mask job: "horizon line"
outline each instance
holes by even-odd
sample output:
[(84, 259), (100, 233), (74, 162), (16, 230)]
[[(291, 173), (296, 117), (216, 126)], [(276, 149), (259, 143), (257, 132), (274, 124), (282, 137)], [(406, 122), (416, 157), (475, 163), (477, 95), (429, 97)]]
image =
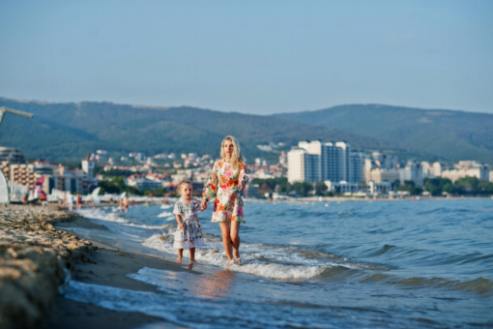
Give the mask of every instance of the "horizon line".
[(371, 102), (351, 103), (351, 102), (332, 105), (316, 109), (300, 110), (296, 110), (289, 112), (284, 111), (280, 112), (261, 113), (254, 113), (232, 110), (221, 109), (205, 107), (198, 105), (189, 105), (185, 104), (175, 105), (162, 105), (138, 103), (126, 103), (117, 101), (105, 100), (88, 100), (66, 101), (60, 101), (33, 99), (26, 98), (6, 97), (0, 95), (0, 99), (20, 102), (42, 104), (71, 104), (94, 103), (106, 103), (116, 105), (120, 105), (145, 108), (159, 110), (164, 110), (174, 108), (180, 108), (187, 107), (201, 110), (237, 114), (260, 116), (267, 116), (293, 114), (305, 112), (317, 112), (345, 106), (367, 106), (396, 107), (404, 109), (410, 109), (424, 111), (460, 112), (461, 113), (493, 115), (493, 113), (485, 110), (469, 110), (450, 108), (445, 108), (427, 107), (404, 105), (399, 105), (387, 103)]

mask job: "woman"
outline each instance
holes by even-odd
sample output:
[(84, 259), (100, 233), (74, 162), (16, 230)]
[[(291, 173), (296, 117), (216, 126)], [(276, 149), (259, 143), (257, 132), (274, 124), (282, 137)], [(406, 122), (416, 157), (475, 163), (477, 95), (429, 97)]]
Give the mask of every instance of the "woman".
[(215, 161), (210, 177), (204, 188), (201, 205), (202, 209), (206, 209), (208, 201), (214, 199), (214, 207), (212, 217), (212, 222), (217, 222), (220, 226), (223, 243), (227, 259), (229, 265), (233, 263), (240, 265), (240, 257), (239, 248), (240, 244), (239, 231), (240, 225), (243, 221), (243, 201), (242, 196), (247, 180), (245, 172), (245, 165), (241, 157), (239, 144), (233, 136), (226, 136), (221, 143), (220, 154), (220, 159)]

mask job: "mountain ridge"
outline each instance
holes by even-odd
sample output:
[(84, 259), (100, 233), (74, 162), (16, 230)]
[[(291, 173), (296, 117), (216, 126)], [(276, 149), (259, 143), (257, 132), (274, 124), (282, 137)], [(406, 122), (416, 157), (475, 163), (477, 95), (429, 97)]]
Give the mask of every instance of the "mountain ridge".
[[(0, 97), (0, 105), (33, 112), (35, 118), (30, 121), (12, 116), (8, 117), (0, 128), (0, 144), (19, 148), (30, 158), (52, 158), (56, 160), (77, 159), (98, 148), (124, 153), (139, 150), (150, 154), (164, 152), (192, 152), (217, 154), (219, 142), (225, 134), (234, 134), (241, 142), (243, 151), (248, 158), (259, 156), (275, 157), (259, 150), (255, 145), (273, 142), (283, 142), (290, 146), (303, 139), (346, 140), (357, 150), (383, 150), (409, 158), (451, 161), (468, 158), (493, 164), (493, 136), (488, 127), (493, 125), (493, 114), (448, 110), (434, 110), (379, 104), (347, 104), (318, 110), (264, 115), (217, 111), (210, 109), (188, 106), (168, 107), (132, 105), (101, 101), (94, 102), (90, 101), (57, 103), (29, 101), (20, 101)], [(447, 150), (454, 145), (462, 148), (455, 152)], [(32, 132), (36, 133), (37, 139), (29, 138)]]

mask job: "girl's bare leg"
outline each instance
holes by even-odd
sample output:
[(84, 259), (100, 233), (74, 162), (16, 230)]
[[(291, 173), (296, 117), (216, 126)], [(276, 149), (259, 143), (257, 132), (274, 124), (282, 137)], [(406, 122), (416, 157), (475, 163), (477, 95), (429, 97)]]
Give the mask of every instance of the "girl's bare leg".
[(178, 253), (176, 261), (178, 264), (182, 264), (183, 258), (183, 249), (178, 249)]
[(190, 262), (188, 266), (188, 269), (192, 270), (195, 260), (195, 250), (197, 249), (193, 248), (190, 248), (189, 250), (190, 258)]
[(234, 258), (240, 258), (239, 248), (240, 246), (240, 240), (239, 233), (240, 223), (235, 220), (236, 221), (231, 221), (230, 228), (230, 237), (232, 242), (233, 254)]
[(230, 223), (226, 221), (220, 223), (221, 234), (222, 236), (223, 244), (228, 260), (232, 260), (232, 248), (230, 236)]

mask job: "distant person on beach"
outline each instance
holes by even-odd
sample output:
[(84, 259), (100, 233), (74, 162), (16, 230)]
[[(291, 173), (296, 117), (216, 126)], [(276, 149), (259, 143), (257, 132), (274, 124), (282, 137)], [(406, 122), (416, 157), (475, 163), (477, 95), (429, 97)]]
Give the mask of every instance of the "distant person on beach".
[(182, 181), (177, 187), (177, 191), (181, 197), (176, 201), (173, 212), (175, 216), (177, 224), (177, 229), (174, 236), (174, 248), (177, 249), (177, 263), (182, 264), (183, 260), (183, 251), (185, 248), (189, 250), (190, 261), (188, 267), (191, 270), (195, 262), (195, 249), (203, 245), (202, 236), (202, 232), (200, 222), (197, 213), (201, 210), (200, 203), (192, 198), (192, 183), (189, 181)]
[(209, 179), (204, 188), (201, 205), (202, 210), (207, 208), (208, 201), (212, 199), (214, 207), (212, 217), (212, 222), (217, 222), (220, 226), (223, 244), (228, 262), (228, 265), (234, 264), (241, 265), (239, 248), (240, 244), (239, 230), (240, 228), (240, 223), (244, 222), (243, 217), (243, 192), (247, 183), (246, 168), (245, 164), (242, 159), (239, 144), (233, 136), (226, 136), (221, 143), (220, 152), (220, 159), (216, 160), (213, 166)]
[(71, 193), (67, 191), (65, 194), (65, 205), (68, 210), (71, 211), (73, 210), (73, 207), (74, 199)]
[(82, 207), (82, 198), (79, 192), (76, 197), (76, 209), (81, 209)]
[(122, 212), (127, 212), (129, 207), (129, 202), (128, 197), (125, 191), (120, 198), (119, 203), (119, 210), (124, 211)]

